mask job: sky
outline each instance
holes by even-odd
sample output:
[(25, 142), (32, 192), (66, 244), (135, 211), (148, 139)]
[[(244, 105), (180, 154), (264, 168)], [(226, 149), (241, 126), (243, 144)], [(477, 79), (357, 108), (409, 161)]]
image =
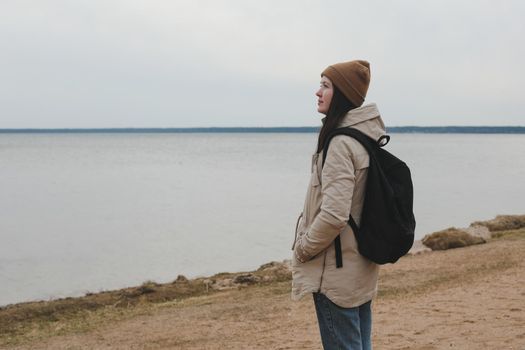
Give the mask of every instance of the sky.
[(500, 125), (525, 125), (525, 99), (522, 92), (525, 79), (525, 2), (521, 0), (496, 1), (476, 0), (345, 1), (341, 0), (186, 0), (1, 0), (0, 5), (0, 128), (54, 128), (319, 126), (322, 116), (316, 112), (316, 95), (322, 70), (331, 64), (356, 59), (369, 60), (371, 67), (371, 83), (365, 103), (376, 102), (387, 126)]

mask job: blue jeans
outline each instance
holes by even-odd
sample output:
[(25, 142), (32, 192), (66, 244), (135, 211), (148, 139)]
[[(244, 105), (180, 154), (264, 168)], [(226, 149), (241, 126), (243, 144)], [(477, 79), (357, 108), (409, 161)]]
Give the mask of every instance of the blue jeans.
[(324, 294), (318, 293), (313, 293), (314, 302), (315, 306), (320, 330), (323, 347), (326, 350), (371, 350), (371, 301), (365, 303), (357, 307), (349, 308), (345, 308), (338, 306), (328, 299)]

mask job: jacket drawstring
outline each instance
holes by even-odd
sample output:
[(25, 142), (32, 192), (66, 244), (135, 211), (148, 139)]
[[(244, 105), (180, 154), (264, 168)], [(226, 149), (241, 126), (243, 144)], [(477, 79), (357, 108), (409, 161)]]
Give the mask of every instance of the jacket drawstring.
[(295, 245), (297, 238), (297, 231), (300, 220), (302, 218), (303, 214), (303, 213), (302, 211), (298, 218), (296, 223), (295, 232), (295, 236), (293, 244), (291, 249), (294, 250)]

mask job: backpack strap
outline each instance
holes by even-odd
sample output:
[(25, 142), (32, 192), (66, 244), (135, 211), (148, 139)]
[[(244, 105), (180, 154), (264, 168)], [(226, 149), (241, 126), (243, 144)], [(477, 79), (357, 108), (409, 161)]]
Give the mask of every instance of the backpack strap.
[(340, 268), (343, 266), (342, 259), (342, 254), (341, 243), (340, 234), (334, 239), (336, 258), (336, 268)]
[(327, 155), (329, 144), (332, 138), (338, 135), (346, 135), (351, 137), (357, 140), (367, 151), (370, 156), (372, 149), (373, 145), (375, 144), (381, 147), (387, 144), (390, 139), (390, 136), (386, 135), (381, 136), (378, 141), (376, 141), (360, 131), (356, 129), (348, 127), (338, 128), (334, 130), (328, 135), (323, 148), (323, 154), (322, 165), (324, 165)]
[[(340, 234), (334, 240), (336, 259), (336, 268), (340, 268), (343, 266), (342, 259), (342, 252)], [(351, 215), (350, 215), (348, 223), (349, 223), (351, 227), (354, 232), (358, 232), (358, 227)]]
[[(356, 129), (348, 127), (344, 127), (342, 128), (338, 128), (334, 130), (328, 135), (323, 148), (322, 166), (324, 166), (326, 159), (330, 141), (334, 137), (338, 135), (346, 135), (355, 139), (366, 149), (370, 156), (372, 156), (373, 152), (371, 152), (374, 143), (381, 147), (387, 144), (390, 138), (388, 135), (381, 136), (379, 140), (375, 141), (360, 131)], [(339, 234), (334, 240), (336, 259), (336, 268), (340, 268), (343, 266), (342, 259), (342, 254), (340, 236)], [(359, 228), (350, 213), (348, 223), (356, 235), (359, 230)]]

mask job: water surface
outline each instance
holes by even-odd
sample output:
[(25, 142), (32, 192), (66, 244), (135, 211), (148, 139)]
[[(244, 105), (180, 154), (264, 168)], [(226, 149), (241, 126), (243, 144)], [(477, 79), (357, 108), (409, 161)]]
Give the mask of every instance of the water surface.
[[(181, 274), (191, 277), (219, 272), (254, 269), (265, 262), (289, 258), (296, 218), (302, 209), (309, 173), (309, 164), (316, 140), (316, 134), (251, 133), (163, 134), (0, 134), (0, 193), (0, 305), (20, 301), (70, 296), (140, 284), (147, 280), (169, 282)], [(412, 170), (415, 189), (415, 210), (418, 236), (450, 226), (467, 226), (471, 221), (491, 218), (498, 214), (524, 214), (525, 135), (417, 134), (393, 134), (388, 149), (406, 161)]]

